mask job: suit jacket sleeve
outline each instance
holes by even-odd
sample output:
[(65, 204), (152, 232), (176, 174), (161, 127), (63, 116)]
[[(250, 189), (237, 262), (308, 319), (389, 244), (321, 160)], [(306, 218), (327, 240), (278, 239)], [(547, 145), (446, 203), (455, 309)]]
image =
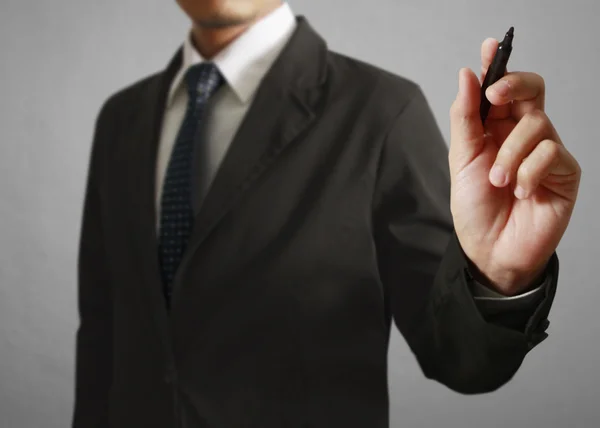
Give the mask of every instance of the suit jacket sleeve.
[(112, 374), (112, 326), (111, 287), (103, 239), (103, 233), (100, 214), (101, 209), (100, 205), (99, 184), (101, 172), (102, 145), (107, 141), (107, 132), (109, 127), (108, 108), (105, 103), (97, 119), (89, 164), (83, 211), (78, 260), (78, 305), (80, 321), (76, 338), (75, 403), (72, 424), (73, 428), (108, 427), (108, 395)]
[(373, 204), (373, 223), (380, 275), (388, 304), (388, 319), (392, 318), (415, 355), (426, 377), (437, 380), (455, 391), (467, 394), (493, 391), (511, 379), (529, 351), (546, 337), (547, 317), (555, 293), (559, 261), (554, 253), (546, 272), (548, 280), (542, 300), (526, 313), (526, 321), (522, 323), (523, 312), (495, 314), (487, 319), (478, 309), (471, 290), (473, 279), (470, 275), (467, 261), (454, 232), (450, 210), (450, 186), (447, 148), (428, 104), (420, 88), (415, 87), (411, 98), (397, 116), (388, 132), (380, 155)]

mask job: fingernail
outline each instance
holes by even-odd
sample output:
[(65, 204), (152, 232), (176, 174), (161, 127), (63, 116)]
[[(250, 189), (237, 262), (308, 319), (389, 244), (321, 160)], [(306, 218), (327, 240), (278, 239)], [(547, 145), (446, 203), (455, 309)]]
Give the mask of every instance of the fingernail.
[(517, 185), (514, 191), (515, 196), (519, 199), (526, 199), (528, 195), (528, 192), (523, 188), (519, 185)]
[(490, 87), (490, 90), (494, 91), (495, 93), (504, 98), (508, 96), (509, 94), (510, 89), (510, 85), (504, 80), (500, 80)]
[(501, 187), (505, 185), (507, 181), (507, 175), (503, 167), (499, 165), (495, 164), (491, 169), (489, 177), (492, 184), (498, 187)]

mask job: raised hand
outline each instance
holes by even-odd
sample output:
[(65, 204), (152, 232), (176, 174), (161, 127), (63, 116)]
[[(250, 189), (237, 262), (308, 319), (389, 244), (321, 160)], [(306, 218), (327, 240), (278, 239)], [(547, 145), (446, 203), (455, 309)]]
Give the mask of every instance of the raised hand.
[[(545, 111), (545, 86), (542, 76), (529, 72), (510, 72), (488, 89), (486, 94), (492, 106), (484, 127), (479, 114), (481, 83), (471, 69), (461, 69), (459, 73), (459, 92), (450, 110), (451, 122), (451, 140), (449, 157), (451, 176), (451, 207), (456, 233), (464, 251), (482, 280), (507, 296), (521, 293), (539, 277), (566, 230), (576, 201), (581, 175), (580, 165), (566, 148)], [(495, 39), (488, 39), (482, 43), (482, 75), (490, 64), (498, 44)]]

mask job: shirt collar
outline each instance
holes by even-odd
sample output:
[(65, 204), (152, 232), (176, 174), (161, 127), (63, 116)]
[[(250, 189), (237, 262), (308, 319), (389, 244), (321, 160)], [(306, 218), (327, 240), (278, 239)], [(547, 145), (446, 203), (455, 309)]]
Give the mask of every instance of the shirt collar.
[[(247, 103), (258, 88), (262, 80), (291, 36), (295, 29), (296, 23), (295, 15), (287, 3), (283, 3), (280, 7), (254, 24), (212, 59), (228, 85), (243, 104)], [(185, 73), (190, 66), (207, 61), (197, 51), (193, 45), (190, 31), (183, 44), (183, 51), (182, 66), (175, 77), (171, 86), (167, 101), (167, 105), (171, 104), (176, 92), (182, 84)]]

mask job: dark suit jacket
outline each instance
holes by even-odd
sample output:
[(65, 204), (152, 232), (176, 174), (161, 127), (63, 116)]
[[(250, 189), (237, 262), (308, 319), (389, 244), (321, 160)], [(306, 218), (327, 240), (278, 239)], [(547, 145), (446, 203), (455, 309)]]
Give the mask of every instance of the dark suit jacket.
[(465, 257), (454, 234), (449, 209), (449, 180), (446, 145), (420, 88), (412, 82), (332, 51), (302, 17), (299, 27), (261, 85), (252, 106), (232, 144), (195, 221), (193, 235), (175, 281), (172, 308), (168, 311), (161, 293), (154, 206), (156, 153), (167, 88), (182, 59), (180, 50), (166, 69), (117, 93), (105, 103), (97, 120), (85, 199), (79, 260), (79, 299), (81, 323), (77, 335), (76, 398), (73, 427), (252, 428), (383, 428), (388, 426), (387, 351), (392, 319), (406, 340), (426, 376), (464, 394), (493, 391), (511, 378), (528, 352), (545, 337), (546, 319), (555, 292), (558, 264), (555, 254), (547, 270), (552, 280), (541, 303), (520, 329), (486, 320), (477, 309), (469, 288), (471, 279)]

